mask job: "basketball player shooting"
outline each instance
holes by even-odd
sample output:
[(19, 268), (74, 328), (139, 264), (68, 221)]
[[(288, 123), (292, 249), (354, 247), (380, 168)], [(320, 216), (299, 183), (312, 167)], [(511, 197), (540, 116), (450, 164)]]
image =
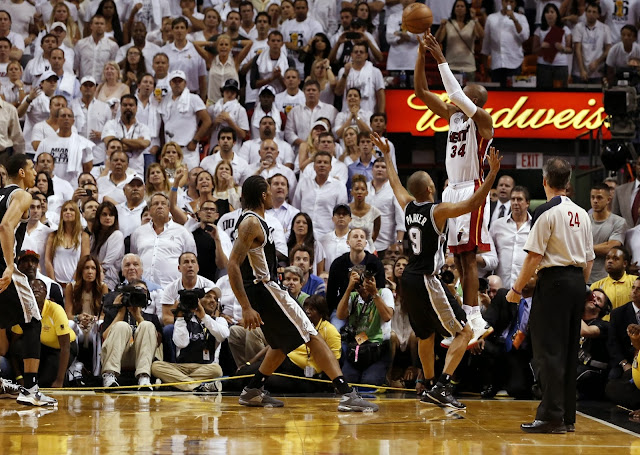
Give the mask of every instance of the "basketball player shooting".
[[(478, 84), (468, 84), (463, 90), (452, 73), (438, 43), (430, 32), (421, 37), (415, 69), (415, 94), (433, 113), (448, 121), (449, 127), (446, 151), (446, 167), (449, 183), (443, 194), (443, 201), (454, 203), (468, 199), (481, 186), (483, 179), (482, 165), (493, 136), (493, 121), (488, 112), (482, 108), (487, 100), (487, 90)], [(473, 347), (478, 341), (494, 331), (482, 318), (478, 304), (478, 276), (476, 258), (476, 252), (489, 251), (488, 215), (484, 205), (475, 211), (449, 220), (448, 247), (454, 255), (456, 265), (461, 275), (463, 295), (463, 306), (474, 334), (469, 344), (469, 348)], [(429, 91), (425, 71), (425, 57), (428, 51), (436, 61), (446, 92), (452, 104), (447, 104), (437, 95)], [(442, 345), (449, 346), (452, 340), (447, 338)]]

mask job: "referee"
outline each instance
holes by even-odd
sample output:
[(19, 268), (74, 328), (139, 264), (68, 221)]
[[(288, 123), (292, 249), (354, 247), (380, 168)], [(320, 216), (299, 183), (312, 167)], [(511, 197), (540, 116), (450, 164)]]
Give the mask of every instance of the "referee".
[(566, 160), (555, 157), (550, 159), (543, 165), (543, 185), (548, 201), (537, 209), (532, 220), (532, 227), (524, 249), (528, 253), (518, 277), (507, 295), (507, 300), (514, 303), (520, 302), (522, 290), (535, 270), (539, 268), (538, 281), (533, 296), (529, 324), (531, 335), (534, 365), (538, 371), (542, 394), (542, 399), (533, 422), (520, 425), (523, 431), (531, 433), (563, 433), (575, 431), (576, 399), (576, 374), (581, 315), (584, 307), (585, 283), (590, 274), (594, 258), (593, 243), (590, 221), (587, 212), (572, 202), (565, 194), (571, 175), (571, 166)]

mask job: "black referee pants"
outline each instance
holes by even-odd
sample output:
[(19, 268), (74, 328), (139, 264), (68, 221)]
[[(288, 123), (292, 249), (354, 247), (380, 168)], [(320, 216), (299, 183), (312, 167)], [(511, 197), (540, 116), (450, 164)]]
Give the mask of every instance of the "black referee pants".
[(575, 267), (552, 267), (543, 269), (539, 273), (539, 277), (533, 297), (530, 316), (530, 329), (533, 351), (534, 366), (538, 371), (538, 376), (542, 393), (542, 400), (537, 410), (536, 419), (571, 424), (575, 424), (576, 406), (576, 386), (577, 356), (579, 344), (580, 322), (584, 307), (585, 285), (582, 269)]

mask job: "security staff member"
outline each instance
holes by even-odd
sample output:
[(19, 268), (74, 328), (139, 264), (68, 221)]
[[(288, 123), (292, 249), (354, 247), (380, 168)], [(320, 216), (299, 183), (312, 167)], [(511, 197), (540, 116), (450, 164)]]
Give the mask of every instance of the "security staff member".
[(571, 174), (571, 166), (566, 160), (554, 157), (549, 159), (543, 167), (543, 185), (548, 201), (535, 211), (529, 236), (524, 248), (528, 253), (520, 273), (507, 296), (508, 301), (516, 303), (520, 301), (523, 288), (535, 270), (540, 267), (538, 274), (539, 279), (534, 292), (529, 320), (534, 363), (538, 370), (543, 395), (534, 422), (521, 424), (522, 431), (533, 433), (564, 433), (575, 430), (576, 400), (576, 374), (581, 318), (584, 306), (585, 283), (590, 274), (594, 258), (593, 241), (590, 221), (586, 211), (575, 204), (565, 195)]

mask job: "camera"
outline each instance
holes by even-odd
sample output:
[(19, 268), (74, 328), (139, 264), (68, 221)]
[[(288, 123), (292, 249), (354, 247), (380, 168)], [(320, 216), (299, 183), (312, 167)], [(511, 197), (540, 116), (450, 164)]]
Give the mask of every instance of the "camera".
[(359, 282), (358, 287), (363, 285), (366, 279), (375, 278), (378, 271), (377, 267), (375, 263), (370, 263), (365, 266), (361, 265), (356, 265), (349, 269), (349, 273), (353, 271), (359, 274), (360, 278)]
[(194, 312), (198, 307), (198, 303), (200, 298), (204, 297), (205, 293), (204, 289), (200, 288), (195, 288), (189, 290), (183, 289), (178, 292), (179, 296), (179, 302), (176, 310), (184, 312)]
[(212, 224), (205, 224), (203, 230), (208, 233), (212, 232), (215, 228), (214, 227)]
[(132, 307), (147, 308), (149, 301), (148, 292), (145, 288), (141, 286), (129, 285), (121, 285), (116, 288), (116, 293), (122, 295), (121, 306), (128, 307)]
[(358, 39), (362, 38), (360, 37), (362, 36), (360, 32), (355, 32), (351, 31), (346, 33), (346, 38), (350, 40)]
[(448, 270), (445, 270), (441, 272), (440, 277), (443, 283), (447, 284), (451, 284), (455, 281), (455, 277), (452, 271)]

